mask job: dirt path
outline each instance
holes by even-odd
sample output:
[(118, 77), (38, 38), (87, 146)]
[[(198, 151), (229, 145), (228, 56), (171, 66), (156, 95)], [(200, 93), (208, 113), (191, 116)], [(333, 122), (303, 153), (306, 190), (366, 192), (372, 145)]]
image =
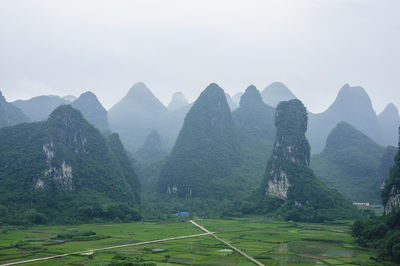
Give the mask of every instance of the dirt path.
[(231, 248), (257, 265), (262, 266), (264, 266), (265, 265), (245, 253), (227, 242), (214, 234), (214, 233), (209, 231), (205, 228), (198, 224), (192, 220), (189, 220), (189, 222), (196, 226), (206, 233), (212, 236), (216, 239), (223, 243), (227, 246)]
[(63, 254), (53, 256), (34, 259), (27, 260), (23, 261), (13, 262), (5, 264), (1, 264), (0, 266), (6, 266), (22, 264), (47, 260), (64, 257), (72, 255), (78, 255), (84, 253), (92, 253), (98, 251), (107, 250), (126, 247), (135, 246), (154, 243), (163, 242), (172, 240), (176, 240), (190, 238), (208, 235), (212, 235), (214, 233), (210, 232), (205, 233), (183, 236), (169, 238), (157, 240), (147, 241), (129, 244), (120, 245), (102, 248), (75, 252)]

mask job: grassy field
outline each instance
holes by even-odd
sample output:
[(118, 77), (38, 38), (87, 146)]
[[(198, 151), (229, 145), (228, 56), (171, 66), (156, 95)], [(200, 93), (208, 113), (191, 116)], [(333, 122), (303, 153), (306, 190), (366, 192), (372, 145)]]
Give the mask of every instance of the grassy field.
[[(376, 256), (375, 251), (357, 248), (352, 242), (349, 230), (349, 223), (332, 225), (322, 224), (308, 224), (267, 220), (261, 218), (225, 220), (198, 219), (195, 221), (217, 235), (266, 265), (313, 265), (317, 264), (334, 265), (382, 265), (371, 258)], [(173, 237), (203, 233), (200, 229), (187, 222), (163, 223), (139, 222), (126, 224), (96, 224), (72, 226), (37, 226), (26, 229), (20, 229), (13, 227), (1, 227), (0, 232), (0, 264), (67, 253), (75, 252)], [(226, 247), (222, 243), (207, 234), (206, 236), (135, 246), (78, 254), (40, 262), (28, 263), (27, 265), (170, 265), (176, 264), (197, 265), (254, 265), (248, 260)]]

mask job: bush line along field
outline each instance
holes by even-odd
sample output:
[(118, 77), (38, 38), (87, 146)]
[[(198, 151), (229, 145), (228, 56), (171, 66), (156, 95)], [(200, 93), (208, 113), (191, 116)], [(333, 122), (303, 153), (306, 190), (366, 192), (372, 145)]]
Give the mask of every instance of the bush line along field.
[[(328, 265), (383, 265), (374, 259), (377, 255), (376, 251), (369, 249), (363, 249), (354, 245), (350, 232), (351, 222), (328, 224), (284, 222), (257, 217), (253, 218), (227, 220), (207, 219), (199, 219), (195, 221), (228, 242), (266, 265), (312, 265), (322, 263)], [(26, 229), (20, 229), (13, 227), (8, 227), (0, 229), (0, 264), (51, 256), (62, 254), (146, 241), (203, 233), (200, 229), (186, 221), (166, 223), (142, 222), (119, 224), (99, 224), (68, 226), (36, 226)], [(43, 261), (25, 264), (28, 265), (166, 265), (175, 264), (198, 265), (253, 265), (246, 258), (233, 251), (209, 235), (191, 238), (175, 240), (138, 246), (133, 246), (69, 256)]]

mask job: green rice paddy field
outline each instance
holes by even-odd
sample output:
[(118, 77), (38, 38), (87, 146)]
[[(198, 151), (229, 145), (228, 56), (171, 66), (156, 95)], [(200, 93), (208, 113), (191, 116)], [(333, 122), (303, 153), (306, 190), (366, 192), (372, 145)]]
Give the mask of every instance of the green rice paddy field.
[[(201, 234), (201, 230), (187, 222), (164, 223), (142, 222), (119, 224), (93, 224), (72, 226), (36, 226), (26, 229), (22, 229), (14, 227), (0, 227), (0, 265), (20, 261), (74, 252), (82, 252), (77, 254), (49, 260), (29, 263), (24, 265), (177, 265), (255, 265), (248, 260), (211, 236), (207, 235), (156, 243), (118, 248), (92, 252), (91, 250), (107, 247), (188, 235)], [(383, 265), (374, 259), (377, 255), (375, 250), (363, 249), (356, 246), (350, 234), (350, 222), (345, 222), (338, 224), (316, 224), (285, 222), (258, 218), (229, 220), (195, 219), (196, 222), (254, 258), (266, 265)]]

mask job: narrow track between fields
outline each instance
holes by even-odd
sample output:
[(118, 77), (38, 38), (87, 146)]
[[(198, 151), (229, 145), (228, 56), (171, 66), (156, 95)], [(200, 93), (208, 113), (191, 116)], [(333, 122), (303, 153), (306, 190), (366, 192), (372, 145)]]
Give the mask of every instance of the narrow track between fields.
[(252, 257), (245, 253), (239, 249), (230, 244), (221, 238), (217, 236), (212, 232), (208, 231), (207, 229), (193, 221), (194, 220), (189, 220), (189, 222), (196, 226), (206, 233), (212, 236), (216, 239), (223, 243), (227, 246), (234, 250), (240, 254), (245, 257), (249, 260), (257, 265), (262, 266), (264, 266), (264, 264), (263, 264)]
[(100, 251), (113, 249), (134, 246), (143, 245), (147, 244), (163, 242), (182, 239), (191, 238), (213, 234), (212, 232), (208, 232), (206, 233), (198, 234), (182, 236), (175, 237), (157, 240), (154, 240), (128, 244), (114, 246), (95, 249), (86, 250), (84, 251), (80, 251), (62, 254), (52, 256), (33, 259), (15, 262), (5, 263), (7, 264), (1, 264), (0, 266), (6, 266), (22, 264), (47, 260), (53, 259), (60, 258), (72, 255), (78, 255), (86, 253), (93, 253), (97, 251)]

